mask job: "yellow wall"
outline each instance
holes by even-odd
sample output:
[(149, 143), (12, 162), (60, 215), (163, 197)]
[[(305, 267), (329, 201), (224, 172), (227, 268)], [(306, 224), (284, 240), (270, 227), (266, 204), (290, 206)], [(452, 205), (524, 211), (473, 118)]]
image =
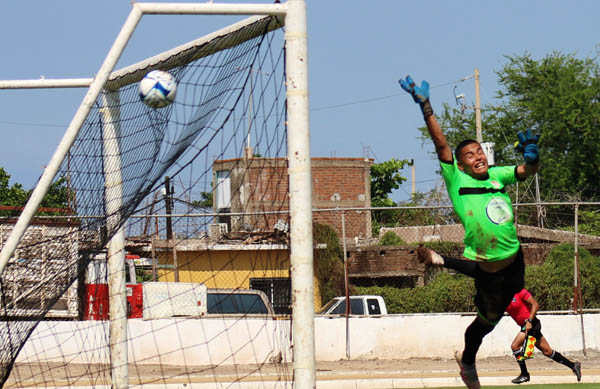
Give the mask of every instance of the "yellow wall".
[[(204, 250), (200, 251), (176, 251), (179, 274), (179, 282), (203, 283), (209, 288), (250, 288), (250, 278), (285, 278), (290, 277), (289, 268), (289, 250)], [(174, 269), (159, 267), (158, 272), (158, 281), (165, 282), (175, 282), (175, 276)], [(157, 253), (158, 265), (173, 265), (173, 253), (163, 251)], [(313, 282), (315, 297), (315, 310), (321, 306), (321, 298), (317, 279), (313, 276)]]

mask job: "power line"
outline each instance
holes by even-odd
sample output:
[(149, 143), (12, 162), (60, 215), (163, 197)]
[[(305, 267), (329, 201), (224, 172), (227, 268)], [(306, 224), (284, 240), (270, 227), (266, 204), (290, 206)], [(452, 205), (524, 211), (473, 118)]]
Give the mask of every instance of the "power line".
[[(391, 95), (383, 96), (360, 100), (344, 103), (320, 107), (309, 109), (314, 112), (318, 111), (339, 108), (355, 105), (363, 104), (383, 100), (402, 95), (407, 95), (402, 92), (394, 94)], [(430, 89), (434, 89), (463, 82), (473, 77), (472, 75), (460, 79), (442, 84), (431, 86), (430, 85)]]
[[(384, 100), (403, 95), (406, 93), (401, 92), (394, 94), (347, 102), (347, 103), (336, 104), (327, 106), (318, 107), (310, 109), (310, 111), (314, 112), (333, 109), (356, 105), (371, 103), (372, 102)], [(0, 121), (0, 125), (34, 126), (39, 127), (49, 127), (66, 128), (68, 124), (54, 124), (32, 123), (22, 122)], [(472, 75), (465, 77), (457, 80), (431, 86), (430, 89), (434, 89), (463, 82), (473, 77)]]
[(26, 126), (47, 127), (61, 128), (65, 128), (69, 125), (63, 124), (52, 124), (34, 123), (20, 122), (0, 121), (1, 126), (2, 125), (9, 125)]

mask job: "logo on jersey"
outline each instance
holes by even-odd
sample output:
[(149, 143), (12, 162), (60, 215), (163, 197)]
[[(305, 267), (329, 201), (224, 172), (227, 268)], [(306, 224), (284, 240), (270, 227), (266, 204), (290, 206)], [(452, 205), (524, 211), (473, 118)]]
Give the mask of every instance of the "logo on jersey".
[(486, 214), (490, 221), (496, 224), (502, 224), (512, 220), (512, 211), (509, 204), (502, 198), (498, 197), (494, 197), (487, 203), (486, 208)]
[(501, 185), (498, 181), (492, 180), (491, 179), (490, 183), (494, 188), (499, 189), (500, 189)]

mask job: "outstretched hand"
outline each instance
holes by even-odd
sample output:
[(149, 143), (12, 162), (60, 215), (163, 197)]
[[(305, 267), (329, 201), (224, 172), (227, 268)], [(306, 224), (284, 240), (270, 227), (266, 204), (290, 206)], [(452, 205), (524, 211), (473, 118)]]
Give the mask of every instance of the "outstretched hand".
[(526, 163), (530, 165), (535, 165), (539, 160), (539, 148), (537, 144), (540, 137), (540, 134), (533, 135), (530, 129), (527, 129), (525, 133), (521, 132), (517, 133), (518, 140), (515, 144), (516, 150), (522, 153)]
[(422, 105), (429, 99), (429, 84), (427, 81), (423, 80), (420, 87), (416, 86), (414, 80), (408, 75), (405, 80), (401, 79), (399, 81), (401, 87), (408, 93), (412, 96), (415, 102)]

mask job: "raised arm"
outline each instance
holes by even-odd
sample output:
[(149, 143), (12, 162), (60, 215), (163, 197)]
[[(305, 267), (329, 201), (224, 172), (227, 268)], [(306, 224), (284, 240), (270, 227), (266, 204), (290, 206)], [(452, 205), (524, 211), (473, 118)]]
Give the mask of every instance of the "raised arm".
[(420, 87), (416, 86), (413, 80), (409, 75), (403, 80), (402, 78), (399, 82), (402, 88), (413, 97), (414, 101), (419, 104), (431, 138), (435, 146), (439, 160), (449, 163), (453, 162), (452, 151), (433, 112), (429, 99), (429, 85), (427, 81), (423, 80)]
[(524, 179), (537, 173), (540, 163), (538, 142), (540, 135), (533, 135), (530, 129), (527, 129), (525, 133), (519, 132), (517, 133), (518, 141), (515, 145), (516, 150), (522, 153), (525, 161), (525, 163), (517, 167), (516, 173), (518, 178)]

